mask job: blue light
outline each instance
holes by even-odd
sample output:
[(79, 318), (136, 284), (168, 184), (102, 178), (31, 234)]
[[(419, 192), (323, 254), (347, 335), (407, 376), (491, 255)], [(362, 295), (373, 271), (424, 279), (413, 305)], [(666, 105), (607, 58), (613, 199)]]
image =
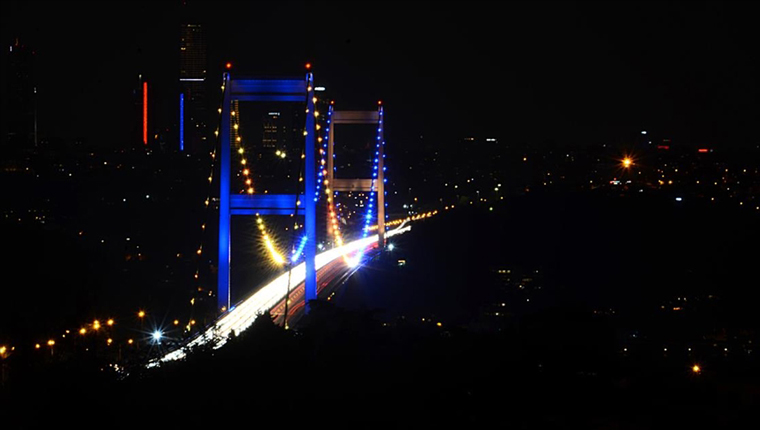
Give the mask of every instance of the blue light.
[(179, 130), (179, 148), (181, 152), (184, 151), (184, 94), (180, 92), (180, 107)]
[(297, 250), (294, 251), (291, 260), (293, 263), (297, 262), (302, 254), (302, 253), (307, 241), (307, 237), (305, 234), (301, 239), (298, 246)]
[(152, 337), (154, 341), (159, 342), (161, 339), (163, 335), (163, 333), (159, 330), (157, 330), (153, 332)]

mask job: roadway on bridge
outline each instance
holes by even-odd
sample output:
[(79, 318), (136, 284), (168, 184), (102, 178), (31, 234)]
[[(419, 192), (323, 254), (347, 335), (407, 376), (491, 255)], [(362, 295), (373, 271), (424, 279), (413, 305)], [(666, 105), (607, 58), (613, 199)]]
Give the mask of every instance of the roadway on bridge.
[[(317, 272), (318, 286), (318, 297), (330, 299), (330, 295), (340, 287), (361, 265), (351, 267), (345, 263), (341, 257), (330, 262)], [(303, 282), (290, 292), (287, 313), (288, 326), (291, 327), (295, 326), (304, 314), (305, 303), (304, 302), (304, 284)], [(276, 325), (283, 325), (283, 321), (285, 314), (285, 301), (283, 298), (270, 312)], [(369, 247), (376, 252), (378, 244), (374, 244)], [(366, 258), (372, 258), (368, 254)]]
[[(273, 309), (282, 304), (287, 292), (291, 291), (291, 301), (303, 307), (303, 283), (305, 279), (305, 264), (302, 263), (285, 272), (271, 282), (261, 287), (248, 298), (242, 301), (225, 313), (221, 315), (217, 321), (196, 336), (189, 340), (184, 346), (174, 350), (151, 362), (147, 367), (153, 367), (165, 361), (171, 361), (184, 358), (188, 350), (206, 344), (211, 344), (215, 349), (224, 345), (232, 333), (239, 333), (249, 327), (258, 316)], [(361, 264), (349, 264), (359, 260), (356, 254), (365, 252), (368, 248), (377, 246), (378, 235), (368, 237), (356, 240), (339, 247), (323, 252), (316, 256), (315, 263), (316, 269), (324, 274), (327, 286), (333, 281), (346, 269), (358, 268)], [(398, 228), (386, 232), (386, 238), (409, 231), (411, 227), (404, 222)], [(318, 277), (318, 286), (323, 282)]]

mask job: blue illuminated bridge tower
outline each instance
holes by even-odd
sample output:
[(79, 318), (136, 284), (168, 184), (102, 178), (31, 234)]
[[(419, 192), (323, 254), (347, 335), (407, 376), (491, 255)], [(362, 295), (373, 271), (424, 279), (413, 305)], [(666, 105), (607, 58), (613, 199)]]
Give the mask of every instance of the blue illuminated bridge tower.
[[(385, 245), (385, 222), (384, 159), (384, 139), (383, 108), (382, 103), (378, 101), (378, 109), (374, 111), (336, 111), (331, 105), (328, 114), (327, 160), (326, 177), (331, 189), (335, 192), (347, 192), (362, 191), (370, 194), (369, 204), (371, 209), (373, 197), (377, 194), (377, 217), (378, 243), (381, 248)], [(334, 137), (335, 127), (339, 124), (371, 124), (377, 126), (376, 149), (374, 155), (372, 178), (335, 178), (334, 155)], [(369, 218), (372, 214), (365, 215)]]
[(290, 102), (304, 104), (306, 109), (305, 132), (305, 169), (304, 173), (305, 195), (316, 196), (316, 166), (315, 145), (316, 136), (315, 103), (312, 72), (308, 72), (304, 79), (261, 79), (240, 77), (233, 79), (229, 73), (224, 74), (224, 92), (221, 116), (221, 150), (218, 267), (218, 284), (217, 288), (218, 310), (225, 311), (230, 310), (230, 270), (231, 246), (230, 231), (231, 217), (237, 215), (304, 215), (306, 242), (304, 248), (306, 274), (305, 279), (305, 299), (306, 303), (317, 298), (317, 284), (315, 267), (316, 245), (316, 197), (304, 199), (304, 195), (274, 194), (230, 194), (231, 160), (231, 105), (233, 101), (260, 102)]
[[(339, 236), (332, 195), (347, 191), (368, 191), (368, 196), (361, 237), (362, 244), (366, 243), (373, 219), (377, 219), (378, 245), (382, 249), (385, 239), (384, 141), (383, 106), (379, 102), (377, 111), (334, 111), (332, 103), (324, 120), (326, 128), (325, 138), (317, 137), (317, 115), (315, 104), (313, 74), (309, 71), (303, 79), (267, 79), (242, 77), (233, 79), (229, 73), (224, 73), (223, 96), (220, 131), (220, 177), (218, 271), (218, 311), (229, 312), (232, 306), (230, 291), (231, 238), (231, 216), (285, 215), (304, 216), (305, 234), (301, 240), (305, 262), (304, 297), (307, 313), (309, 301), (317, 299), (316, 252), (317, 246), (316, 211), (319, 196), (320, 183), (324, 182), (328, 205), (328, 230)], [(301, 104), (305, 107), (304, 148), (304, 194), (256, 194), (251, 187), (248, 194), (231, 194), (231, 146), (235, 137), (233, 121), (234, 107), (240, 102), (288, 102)], [(338, 124), (376, 124), (377, 132), (372, 171), (369, 178), (347, 179), (335, 178), (333, 161), (334, 127)], [(351, 266), (360, 264), (366, 245), (357, 245), (358, 240), (345, 245), (340, 238), (335, 245), (342, 250), (345, 261)], [(319, 169), (317, 174), (316, 145), (317, 140), (321, 141)], [(347, 259), (347, 249), (358, 249), (353, 258)]]

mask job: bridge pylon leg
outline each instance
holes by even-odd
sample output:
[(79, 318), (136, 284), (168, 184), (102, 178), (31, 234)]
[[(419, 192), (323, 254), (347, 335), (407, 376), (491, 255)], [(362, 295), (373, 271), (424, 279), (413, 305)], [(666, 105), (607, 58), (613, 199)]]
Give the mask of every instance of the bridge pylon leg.
[(309, 313), (309, 301), (317, 299), (317, 281), (315, 265), (317, 237), (316, 214), (316, 156), (315, 152), (316, 132), (315, 110), (313, 80), (313, 74), (307, 73), (307, 109), (305, 139), (305, 199), (305, 228), (307, 238), (305, 248), (305, 293), (304, 297), (306, 313)]

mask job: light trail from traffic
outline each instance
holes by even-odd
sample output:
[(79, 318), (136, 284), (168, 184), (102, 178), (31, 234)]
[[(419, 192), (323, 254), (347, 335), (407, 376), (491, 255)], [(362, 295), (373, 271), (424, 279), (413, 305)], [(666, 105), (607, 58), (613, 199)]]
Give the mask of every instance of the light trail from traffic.
[[(223, 346), (232, 332), (239, 334), (250, 326), (260, 314), (267, 312), (278, 304), (286, 295), (286, 291), (291, 291), (305, 280), (305, 263), (301, 263), (291, 269), (291, 275), (286, 271), (268, 284), (264, 286), (224, 314), (201, 334), (194, 338), (183, 347), (170, 352), (160, 358), (150, 362), (147, 367), (154, 367), (163, 362), (179, 360), (185, 357), (188, 350), (203, 345), (211, 343), (213, 348), (217, 349)], [(363, 250), (370, 246), (378, 241), (378, 236), (375, 235), (356, 240), (339, 247), (328, 250), (317, 255), (315, 261), (316, 271), (334, 260), (352, 252)], [(386, 238), (407, 232), (412, 228), (404, 223), (397, 228), (388, 232)], [(290, 285), (287, 284), (290, 275)]]

